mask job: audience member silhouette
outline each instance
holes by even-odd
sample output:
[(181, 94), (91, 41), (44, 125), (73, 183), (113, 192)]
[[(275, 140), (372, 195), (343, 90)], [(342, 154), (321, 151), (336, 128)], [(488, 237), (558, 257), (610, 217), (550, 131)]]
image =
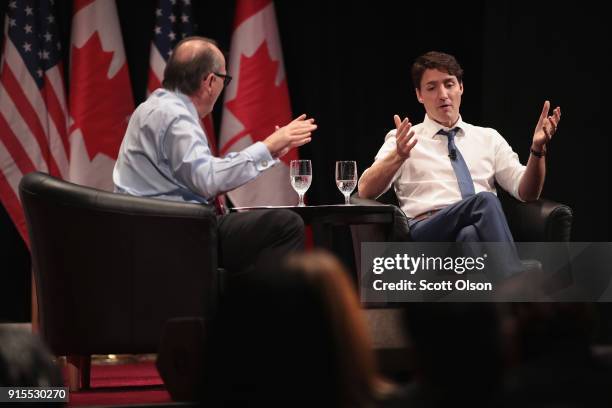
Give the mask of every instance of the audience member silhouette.
[[(0, 327), (0, 387), (63, 387), (61, 371), (54, 361), (52, 354), (37, 336), (26, 330), (9, 327)], [(48, 403), (44, 406), (63, 406), (63, 403)]]
[(232, 284), (223, 300), (208, 344), (203, 401), (214, 406), (353, 407), (377, 406), (377, 399), (393, 388), (379, 376), (370, 338), (362, 316), (358, 299), (346, 271), (335, 257), (323, 252), (294, 255), (281, 265), (258, 265), (259, 272)]

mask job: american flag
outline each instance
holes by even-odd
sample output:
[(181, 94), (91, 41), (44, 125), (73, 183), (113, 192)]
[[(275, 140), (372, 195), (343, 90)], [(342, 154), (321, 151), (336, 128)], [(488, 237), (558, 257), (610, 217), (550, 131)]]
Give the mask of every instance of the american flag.
[(18, 194), (18, 186), (23, 175), (33, 171), (41, 171), (64, 178), (68, 171), (69, 142), (67, 136), (65, 90), (62, 69), (62, 45), (59, 38), (53, 0), (9, 0), (5, 23), (5, 38), (0, 66), (0, 198), (25, 241), (28, 242), (25, 221)]
[[(160, 87), (163, 77), (163, 73), (166, 63), (172, 52), (172, 50), (180, 40), (194, 33), (194, 25), (192, 19), (192, 9), (191, 0), (159, 0), (155, 13), (156, 19), (153, 34), (150, 56), (150, 70), (147, 90), (150, 94), (156, 89)], [(216, 139), (210, 114), (203, 121), (204, 128), (208, 139), (211, 150), (215, 155), (217, 152)]]
[(155, 11), (156, 18), (153, 35), (150, 58), (150, 70), (148, 88), (149, 93), (160, 87), (164, 69), (167, 61), (171, 54), (173, 48), (182, 38), (192, 35), (193, 29), (191, 4), (190, 0), (160, 0)]

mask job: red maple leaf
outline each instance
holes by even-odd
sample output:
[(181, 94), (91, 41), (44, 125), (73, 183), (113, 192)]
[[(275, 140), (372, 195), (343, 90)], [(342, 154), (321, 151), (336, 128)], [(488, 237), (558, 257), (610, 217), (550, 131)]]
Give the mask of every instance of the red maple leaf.
[(108, 78), (108, 71), (114, 52), (106, 52), (102, 48), (97, 31), (81, 48), (72, 47), (72, 55), (73, 65), (71, 78), (70, 109), (74, 122), (70, 130), (81, 129), (90, 161), (99, 153), (103, 153), (114, 159), (117, 157), (118, 150), (124, 135), (129, 117), (134, 108), (128, 69), (125, 62), (121, 68), (112, 78)]
[[(241, 54), (240, 71), (238, 78), (238, 89), (234, 99), (226, 103), (226, 106), (243, 125), (245, 129), (230, 139), (224, 148), (223, 154), (235, 143), (243, 137), (250, 135), (253, 141), (261, 141), (274, 132), (276, 125), (283, 126), (290, 122), (292, 117), (286, 78), (277, 85), (275, 81), (279, 67), (279, 62), (271, 59), (266, 41), (265, 41), (250, 58)], [(291, 160), (297, 158), (297, 151), (294, 149), (281, 159), (287, 163)]]

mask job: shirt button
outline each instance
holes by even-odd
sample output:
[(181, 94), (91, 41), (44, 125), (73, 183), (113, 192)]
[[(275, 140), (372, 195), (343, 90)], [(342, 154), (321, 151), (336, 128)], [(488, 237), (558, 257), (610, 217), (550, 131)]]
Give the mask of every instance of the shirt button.
[(267, 167), (268, 165), (268, 161), (266, 160), (262, 160), (260, 164), (261, 164), (262, 167)]

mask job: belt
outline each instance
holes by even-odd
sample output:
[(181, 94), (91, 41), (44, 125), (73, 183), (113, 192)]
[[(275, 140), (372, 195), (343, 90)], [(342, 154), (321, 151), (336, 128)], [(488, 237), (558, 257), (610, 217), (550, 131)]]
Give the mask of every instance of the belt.
[(439, 211), (441, 210), (432, 210), (420, 214), (412, 218), (410, 221), (415, 222), (425, 219), (433, 215)]

